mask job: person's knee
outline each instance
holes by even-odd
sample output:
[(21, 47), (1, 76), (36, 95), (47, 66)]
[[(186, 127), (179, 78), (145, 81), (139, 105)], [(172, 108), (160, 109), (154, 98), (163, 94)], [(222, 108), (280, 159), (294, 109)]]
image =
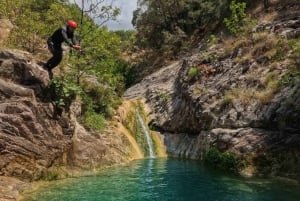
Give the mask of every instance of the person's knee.
[(61, 61), (63, 56), (62, 51), (55, 51), (55, 54), (53, 55), (56, 61)]
[(62, 59), (62, 55), (58, 54), (57, 54), (53, 56), (52, 64), (52, 68), (56, 67), (61, 61)]

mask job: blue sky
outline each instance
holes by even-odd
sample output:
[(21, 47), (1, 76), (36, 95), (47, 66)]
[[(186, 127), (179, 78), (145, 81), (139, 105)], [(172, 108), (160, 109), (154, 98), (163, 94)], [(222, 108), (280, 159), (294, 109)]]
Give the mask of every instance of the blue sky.
[(119, 17), (117, 22), (109, 22), (108, 24), (108, 28), (112, 30), (125, 29), (133, 29), (131, 22), (132, 18), (132, 13), (134, 9), (136, 9), (137, 4), (137, 0), (115, 0), (114, 5), (120, 8), (121, 9), (121, 13)]
[[(120, 8), (121, 10), (121, 14), (118, 16), (117, 21), (112, 21), (107, 23), (107, 26), (109, 30), (124, 30), (133, 29), (131, 22), (132, 18), (132, 14), (133, 10), (135, 10), (137, 6), (137, 0), (113, 0), (113, 1), (113, 5)], [(106, 0), (104, 1), (106, 4), (110, 4), (112, 1), (112, 0)], [(81, 0), (75, 0), (75, 1), (79, 3), (80, 6), (81, 4)], [(74, 2), (74, 0), (72, 0), (70, 0), (70, 2)]]

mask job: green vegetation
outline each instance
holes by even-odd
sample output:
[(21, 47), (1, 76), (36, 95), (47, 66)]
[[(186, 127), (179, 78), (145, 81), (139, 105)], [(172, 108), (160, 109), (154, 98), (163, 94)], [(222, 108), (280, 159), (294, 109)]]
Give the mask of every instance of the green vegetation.
[(205, 162), (216, 167), (220, 169), (232, 171), (236, 171), (237, 170), (239, 165), (239, 161), (237, 157), (233, 154), (228, 152), (221, 152), (217, 149), (215, 148), (211, 148), (207, 153), (205, 157)]
[(201, 29), (201, 34), (202, 36), (215, 28), (222, 23), (222, 19), (228, 10), (229, 2), (228, 0), (219, 0), (215, 1), (205, 0), (167, 0), (163, 1), (151, 0), (139, 0), (137, 10), (135, 10), (133, 20), (132, 19), (133, 24), (137, 29), (137, 37), (138, 45), (144, 47), (148, 47), (156, 49), (167, 49), (174, 53), (178, 52), (181, 48), (185, 48), (187, 42), (186, 37), (193, 35), (196, 31)]
[(93, 112), (87, 112), (85, 113), (85, 117), (83, 118), (83, 122), (86, 127), (99, 131), (103, 129), (105, 126), (105, 117), (104, 119), (103, 115), (96, 113), (92, 111)]
[(199, 70), (197, 68), (193, 67), (189, 69), (188, 74), (189, 79), (193, 79), (195, 77), (199, 74)]
[(59, 78), (54, 78), (50, 83), (43, 91), (43, 97), (44, 101), (52, 101), (56, 107), (63, 107), (66, 109), (68, 109), (73, 101), (75, 100), (76, 96), (80, 92), (80, 88), (75, 84), (71, 82), (65, 82), (63, 79)]
[(284, 87), (295, 84), (297, 82), (299, 82), (300, 77), (300, 73), (297, 67), (296, 66), (292, 66), (289, 70), (288, 72), (287, 72), (280, 78), (279, 83), (280, 86)]
[[(93, 129), (101, 129), (104, 125), (104, 118), (109, 119), (114, 115), (114, 110), (118, 105), (125, 88), (131, 80), (125, 79), (130, 70), (128, 63), (123, 58), (123, 52), (126, 51), (133, 42), (133, 32), (128, 32), (124, 31), (114, 32), (109, 31), (104, 27), (99, 26), (110, 20), (114, 20), (116, 16), (120, 13), (120, 10), (111, 6), (104, 6), (100, 4), (91, 5), (88, 10), (81, 11), (81, 5), (74, 4), (67, 0), (16, 0), (12, 1), (0, 1), (0, 17), (7, 18), (13, 23), (14, 27), (10, 34), (9, 39), (5, 45), (8, 47), (17, 48), (31, 52), (35, 58), (46, 61), (51, 55), (45, 47), (47, 38), (58, 28), (64, 24), (70, 19), (77, 21), (79, 26), (75, 33), (83, 49), (80, 53), (72, 50), (64, 56), (63, 62), (57, 68), (61, 72), (55, 74), (55, 79), (43, 91), (43, 100), (52, 102), (56, 108), (60, 110), (65, 109), (66, 111), (75, 99), (81, 102), (83, 106), (82, 113), (82, 121), (86, 127)], [(87, 4), (83, 6), (87, 9)], [(100, 25), (94, 23), (97, 21)]]
[(224, 19), (224, 23), (231, 33), (235, 35), (246, 32), (252, 28), (255, 22), (248, 16), (247, 15), (245, 11), (246, 9), (246, 2), (237, 2), (234, 0), (232, 0), (229, 7), (231, 14), (230, 18), (226, 18)]
[[(121, 10), (108, 6), (91, 7), (89, 11), (82, 12), (79, 5), (72, 4), (67, 0), (15, 0), (13, 1), (0, 1), (0, 16), (7, 18), (15, 25), (6, 44), (10, 47), (19, 48), (31, 52), (39, 59), (46, 60), (49, 56), (49, 52), (44, 48), (46, 39), (55, 29), (64, 24), (67, 20), (71, 18), (80, 23), (77, 32), (83, 51), (79, 53), (72, 51), (64, 57), (63, 61), (59, 67), (61, 74), (56, 77), (45, 90), (44, 100), (53, 102), (56, 107), (67, 109), (75, 99), (82, 103), (82, 121), (88, 128), (101, 129), (105, 124), (105, 119), (109, 119), (114, 116), (124, 90), (136, 81), (137, 77), (143, 69), (135, 69), (127, 62), (133, 54), (141, 54), (135, 56), (136, 62), (145, 65), (147, 59), (155, 64), (160, 63), (161, 59), (148, 56), (148, 52), (178, 54), (181, 50), (185, 50), (194, 42), (198, 44), (202, 39), (207, 38), (206, 42), (209, 47), (220, 44), (224, 38), (212, 34), (217, 29), (227, 28), (234, 36), (234, 40), (223, 46), (224, 52), (220, 51), (212, 54), (207, 51), (199, 51), (199, 57), (204, 64), (217, 61), (222, 54), (229, 55), (240, 50), (241, 54), (235, 57), (233, 61), (246, 64), (253, 59), (266, 68), (271, 67), (274, 63), (289, 59), (293, 61), (292, 67), (281, 77), (272, 71), (263, 77), (255, 75), (245, 74), (246, 78), (250, 78), (262, 85), (259, 89), (252, 85), (248, 88), (232, 88), (224, 94), (224, 102), (229, 103), (236, 99), (245, 104), (250, 104), (253, 100), (264, 104), (269, 102), (280, 88), (296, 83), (299, 78), (298, 66), (300, 53), (300, 39), (289, 40), (264, 32), (246, 35), (253, 24), (252, 19), (246, 13), (247, 6), (253, 1), (239, 0), (167, 0), (163, 1), (153, 0), (138, 0), (138, 7), (134, 13), (133, 24), (138, 31), (116, 31), (112, 32), (94, 23), (96, 21), (104, 22), (114, 19)], [(206, 72), (198, 66), (194, 66), (189, 69), (187, 77), (191, 80)], [(158, 95), (164, 104), (172, 97), (163, 93)], [(196, 94), (205, 93), (208, 89), (196, 89), (192, 92)]]

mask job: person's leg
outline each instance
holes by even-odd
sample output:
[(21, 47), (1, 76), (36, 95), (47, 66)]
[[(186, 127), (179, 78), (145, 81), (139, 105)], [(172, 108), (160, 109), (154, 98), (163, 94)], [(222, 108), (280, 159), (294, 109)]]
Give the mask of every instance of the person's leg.
[(52, 79), (53, 75), (52, 70), (54, 68), (61, 62), (63, 54), (61, 47), (53, 47), (52, 51), (51, 51), (53, 55), (47, 62), (45, 65), (45, 67), (48, 71), (50, 79)]

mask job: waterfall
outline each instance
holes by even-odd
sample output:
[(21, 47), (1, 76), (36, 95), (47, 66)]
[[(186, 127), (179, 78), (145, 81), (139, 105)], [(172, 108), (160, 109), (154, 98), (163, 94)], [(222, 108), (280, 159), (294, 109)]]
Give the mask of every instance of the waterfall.
[(140, 114), (139, 110), (137, 109), (136, 108), (136, 112), (138, 119), (138, 120), (142, 128), (143, 132), (145, 135), (147, 141), (149, 153), (150, 158), (155, 158), (155, 155), (153, 149), (153, 142), (150, 136), (150, 134), (147, 128), (143, 119)]

